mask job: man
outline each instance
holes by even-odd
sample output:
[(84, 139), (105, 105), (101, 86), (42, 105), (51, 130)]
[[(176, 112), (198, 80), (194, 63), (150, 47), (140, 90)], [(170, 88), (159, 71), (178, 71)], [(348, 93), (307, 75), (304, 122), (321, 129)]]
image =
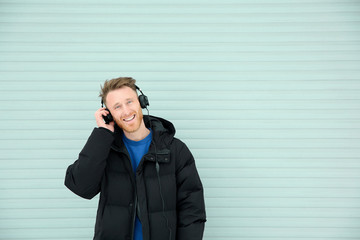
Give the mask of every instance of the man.
[[(141, 114), (143, 109), (148, 105), (147, 98), (143, 93), (138, 97), (136, 90), (135, 80), (131, 78), (115, 78), (104, 83), (100, 95), (107, 108), (102, 107), (95, 112), (95, 118), (98, 127), (94, 129), (76, 161), (68, 167), (65, 179), (65, 185), (76, 194), (89, 200), (100, 192), (100, 196), (96, 220), (94, 240), (199, 240), (203, 238), (204, 224), (206, 222), (203, 188), (191, 153), (184, 143), (174, 137), (175, 131), (173, 124), (166, 120), (160, 118)], [(111, 115), (114, 121), (107, 124), (103, 119)]]

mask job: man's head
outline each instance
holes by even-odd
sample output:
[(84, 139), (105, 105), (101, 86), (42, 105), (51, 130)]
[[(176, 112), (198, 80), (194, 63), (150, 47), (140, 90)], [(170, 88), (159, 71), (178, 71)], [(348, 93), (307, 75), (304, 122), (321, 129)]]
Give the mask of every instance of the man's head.
[(145, 126), (143, 120), (143, 116), (141, 108), (136, 90), (135, 79), (127, 77), (122, 77), (105, 81), (104, 85), (101, 89), (100, 96), (108, 109), (111, 113), (117, 125), (122, 128), (125, 134), (137, 133), (139, 131), (144, 131)]

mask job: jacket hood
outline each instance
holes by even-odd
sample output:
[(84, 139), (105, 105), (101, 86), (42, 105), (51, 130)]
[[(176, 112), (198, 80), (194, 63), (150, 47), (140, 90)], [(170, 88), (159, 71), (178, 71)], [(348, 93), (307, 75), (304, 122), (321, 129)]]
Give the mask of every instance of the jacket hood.
[(160, 149), (168, 147), (173, 139), (176, 131), (174, 125), (169, 121), (162, 118), (149, 115), (145, 115), (144, 117), (144, 121), (147, 128), (151, 128), (153, 131), (153, 139), (160, 148)]
[(174, 125), (169, 121), (162, 118), (149, 115), (145, 115), (144, 118), (144, 120), (146, 127), (150, 128), (155, 132), (159, 133), (160, 135), (163, 134), (167, 134), (171, 136), (172, 137), (174, 137), (176, 131)]

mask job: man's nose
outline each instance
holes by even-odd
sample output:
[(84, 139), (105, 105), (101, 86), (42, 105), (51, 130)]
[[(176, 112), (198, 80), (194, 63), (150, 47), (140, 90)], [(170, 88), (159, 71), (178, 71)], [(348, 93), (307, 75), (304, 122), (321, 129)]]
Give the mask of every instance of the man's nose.
[(129, 108), (130, 107), (125, 105), (123, 108), (123, 114), (126, 116), (130, 114), (131, 113), (131, 109)]

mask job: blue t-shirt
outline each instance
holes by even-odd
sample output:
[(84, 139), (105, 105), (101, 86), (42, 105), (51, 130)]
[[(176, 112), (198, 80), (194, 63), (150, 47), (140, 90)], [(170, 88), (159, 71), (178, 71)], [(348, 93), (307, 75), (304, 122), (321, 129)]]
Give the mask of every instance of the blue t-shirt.
[[(125, 145), (129, 153), (134, 173), (135, 173), (138, 166), (142, 158), (148, 151), (151, 143), (152, 137), (152, 132), (150, 129), (150, 134), (148, 134), (148, 136), (142, 140), (138, 141), (135, 141), (128, 139), (124, 133), (122, 138)], [(141, 240), (143, 239), (142, 232), (142, 225), (137, 215), (135, 221), (134, 240)]]

